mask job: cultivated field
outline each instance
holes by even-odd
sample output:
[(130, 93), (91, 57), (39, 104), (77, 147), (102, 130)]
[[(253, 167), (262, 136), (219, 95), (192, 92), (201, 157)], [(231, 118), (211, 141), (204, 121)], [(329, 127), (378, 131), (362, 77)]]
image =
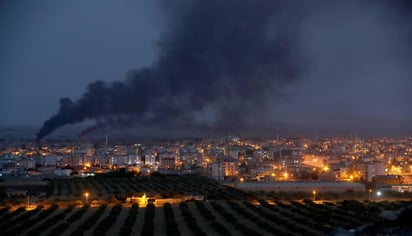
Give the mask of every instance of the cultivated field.
[[(340, 226), (348, 229), (378, 220), (378, 214), (383, 210), (391, 210), (398, 209), (412, 203), (405, 201), (397, 201), (361, 202), (353, 200), (347, 200), (335, 203), (319, 201), (315, 203), (310, 200), (279, 200), (272, 196), (263, 199), (255, 193), (246, 193), (233, 188), (220, 185), (216, 182), (199, 176), (153, 176), (149, 177), (101, 177), (91, 178), (57, 179), (51, 181), (53, 194), (46, 199), (32, 201), (35, 209), (27, 210), (24, 206), (18, 207), (0, 207), (0, 232), (5, 235), (191, 235), (326, 235), (335, 227)], [(144, 193), (155, 198), (177, 198), (190, 194), (206, 196), (206, 201), (185, 201), (174, 204), (156, 204), (140, 205), (125, 201), (126, 196), (139, 195)], [(86, 203), (84, 192), (89, 192), (88, 203), (95, 202), (90, 205)]]

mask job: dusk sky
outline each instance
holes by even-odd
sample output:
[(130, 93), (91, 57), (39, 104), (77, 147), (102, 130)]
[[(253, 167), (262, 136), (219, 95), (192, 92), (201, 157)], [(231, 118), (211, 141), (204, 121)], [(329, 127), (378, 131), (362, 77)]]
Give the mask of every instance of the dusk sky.
[(155, 44), (160, 32), (160, 24), (155, 22), (158, 12), (153, 1), (147, 0), (129, 0), (123, 1), (101, 0), (85, 1), (81, 0), (67, 1), (41, 0), (39, 1), (1, 1), (0, 6), (0, 33), (1, 109), (0, 123), (4, 126), (33, 125), (39, 126), (58, 109), (60, 97), (66, 96), (75, 99), (81, 95), (89, 83), (99, 79), (109, 81), (122, 80), (129, 69), (150, 65), (155, 58), (156, 52)]
[[(45, 135), (61, 127), (90, 120), (98, 126), (115, 127), (125, 124), (132, 125), (166, 126), (170, 124), (195, 128), (205, 126), (217, 129), (232, 125), (232, 129), (282, 123), (334, 127), (350, 127), (354, 129), (364, 126), (375, 128), (385, 127), (408, 128), (411, 123), (412, 29), (412, 11), (407, 1), (300, 1), (291, 1), (248, 3), (250, 1), (209, 1), (202, 3), (190, 0), (179, 1), (127, 0), (122, 1), (102, 0), (81, 0), (63, 1), (49, 0), (23, 1), (1, 1), (0, 6), (0, 127), (31, 126), (40, 128), (49, 117), (53, 126), (42, 131)], [(98, 80), (106, 81), (98, 94), (92, 87), (89, 95), (85, 94), (87, 85)], [(105, 99), (92, 100), (90, 94), (97, 94)], [(83, 109), (94, 111), (73, 117)], [(70, 98), (65, 105), (58, 102), (63, 97)], [(231, 118), (240, 125), (233, 126)], [(117, 92), (131, 94), (119, 96)], [(96, 101), (103, 102), (96, 108)], [(123, 82), (118, 84), (109, 83), (115, 81)]]

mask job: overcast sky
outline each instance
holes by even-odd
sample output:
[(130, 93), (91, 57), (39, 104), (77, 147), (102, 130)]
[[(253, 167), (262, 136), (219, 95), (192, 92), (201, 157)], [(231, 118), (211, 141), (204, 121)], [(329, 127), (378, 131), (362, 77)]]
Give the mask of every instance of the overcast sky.
[[(84, 92), (87, 85), (95, 80), (122, 81), (129, 70), (150, 67), (160, 56), (158, 44), (163, 32), (168, 30), (161, 10), (157, 0), (125, 0), (121, 1), (103, 0), (82, 0), (60, 1), (55, 0), (15, 1), (0, 2), (0, 126), (4, 127), (29, 125), (38, 127), (59, 109), (59, 98), (68, 97), (76, 101)], [(411, 123), (411, 97), (412, 53), (411, 49), (412, 33), (411, 12), (409, 6), (388, 1), (337, 1), (333, 4), (313, 4), (297, 25), (299, 52), (305, 62), (301, 74), (292, 82), (282, 86), (280, 91), (274, 91), (274, 99), (266, 105), (263, 121), (287, 122), (357, 126), (376, 124), (386, 124), (390, 126)]]
[(58, 1), (53, 0), (27, 1), (21, 1), (1, 1), (0, 6), (0, 112), (0, 125), (5, 126), (34, 125), (39, 126), (58, 109), (60, 97), (67, 97), (78, 98), (84, 91), (87, 84), (98, 79), (110, 81), (123, 79), (129, 69), (150, 65), (154, 59), (156, 51), (155, 44), (160, 32), (160, 24), (156, 23), (156, 17), (157, 11), (153, 0), (126, 0), (122, 1), (102, 0), (82, 1), (84, 0)]

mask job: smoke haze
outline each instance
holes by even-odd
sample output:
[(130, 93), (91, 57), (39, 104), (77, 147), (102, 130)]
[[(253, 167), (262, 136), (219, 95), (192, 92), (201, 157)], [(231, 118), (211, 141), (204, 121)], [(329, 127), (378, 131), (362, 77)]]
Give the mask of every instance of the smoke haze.
[[(183, 128), (226, 131), (256, 129), (265, 129), (278, 120), (329, 122), (338, 125), (348, 125), (347, 118), (360, 119), (370, 116), (386, 120), (389, 112), (392, 120), (409, 118), (408, 94), (411, 71), (409, 67), (412, 55), (409, 44), (411, 37), (410, 11), (406, 2), (378, 1), (282, 1), (216, 0), (204, 1), (186, 0), (182, 1), (162, 1), (160, 5), (165, 19), (160, 19), (165, 29), (157, 43), (158, 57), (152, 66), (129, 71), (126, 79), (115, 82), (96, 81), (88, 85), (84, 94), (79, 99), (61, 98), (59, 111), (47, 120), (37, 134), (38, 141), (63, 126), (82, 122), (86, 120), (95, 120), (96, 125), (89, 128), (84, 133), (101, 128), (109, 128), (133, 126), (150, 126), (170, 130)], [(390, 110), (392, 103), (397, 103), (396, 109)]]

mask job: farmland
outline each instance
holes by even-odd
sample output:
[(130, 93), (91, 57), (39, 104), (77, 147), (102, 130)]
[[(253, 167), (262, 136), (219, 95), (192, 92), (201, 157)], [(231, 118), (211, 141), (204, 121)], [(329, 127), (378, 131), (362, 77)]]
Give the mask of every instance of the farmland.
[[(168, 235), (326, 235), (336, 226), (348, 229), (378, 220), (379, 213), (384, 210), (394, 210), (412, 204), (407, 201), (368, 201), (346, 200), (333, 202), (313, 201), (308, 198), (296, 199), (281, 199), (274, 194), (263, 196), (256, 192), (244, 192), (231, 187), (224, 186), (213, 180), (198, 176), (131, 176), (106, 176), (83, 178), (57, 179), (50, 180), (49, 190), (51, 195), (44, 198), (32, 198), (32, 209), (27, 210), (25, 204), (13, 205), (6, 202), (0, 209), (0, 231), (8, 235)], [(206, 201), (183, 201), (171, 204), (166, 202), (159, 204), (158, 202), (141, 205), (134, 202), (126, 201), (126, 197), (144, 195), (154, 199), (179, 199), (188, 195), (203, 195)]]

